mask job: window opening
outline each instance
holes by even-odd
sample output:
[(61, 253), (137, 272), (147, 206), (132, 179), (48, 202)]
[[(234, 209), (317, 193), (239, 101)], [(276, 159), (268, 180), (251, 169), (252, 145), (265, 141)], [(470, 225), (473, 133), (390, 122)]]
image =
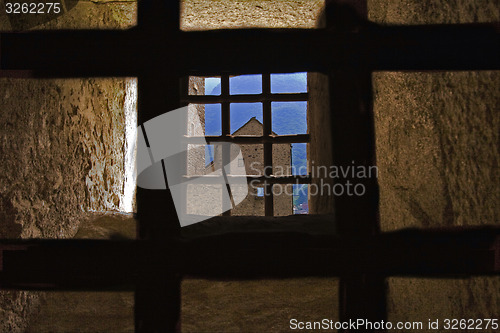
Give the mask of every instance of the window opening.
[[(232, 209), (223, 215), (258, 215), (275, 216), (308, 213), (307, 184), (311, 182), (307, 164), (307, 152), (310, 139), (307, 121), (308, 102), (307, 73), (293, 73), (237, 75), (224, 74), (219, 77), (195, 76), (189, 77), (183, 101), (192, 107), (190, 112), (197, 112), (202, 122), (202, 130), (188, 136), (199, 137), (203, 136), (208, 144), (205, 148), (204, 163), (194, 158), (188, 160), (188, 169), (199, 169), (191, 165), (197, 162), (204, 165), (206, 175), (220, 167), (213, 161), (220, 157), (221, 166), (230, 159), (232, 154), (221, 147), (221, 141), (239, 144), (243, 158), (237, 160), (237, 167), (245, 167), (248, 186), (248, 193), (246, 201), (256, 200), (256, 197), (263, 198), (262, 209), (245, 201), (240, 205), (247, 208)], [(239, 177), (244, 176), (230, 173), (227, 177)], [(194, 157), (202, 155), (190, 154)]]

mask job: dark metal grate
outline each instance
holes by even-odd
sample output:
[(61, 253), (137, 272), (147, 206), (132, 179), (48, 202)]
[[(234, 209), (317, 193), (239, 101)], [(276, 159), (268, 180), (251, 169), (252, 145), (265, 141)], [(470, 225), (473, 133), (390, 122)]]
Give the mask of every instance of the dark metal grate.
[[(338, 197), (335, 203), (335, 217), (339, 238), (283, 233), (263, 235), (249, 232), (242, 236), (183, 242), (170, 191), (137, 190), (138, 240), (134, 242), (94, 241), (38, 241), (2, 240), (0, 247), (0, 287), (16, 289), (112, 290), (121, 284), (135, 291), (135, 332), (171, 332), (179, 329), (181, 275), (187, 273), (223, 277), (252, 277), (260, 274), (278, 277), (317, 275), (340, 276), (340, 320), (365, 318), (371, 321), (386, 320), (386, 311), (384, 278), (391, 275), (411, 275), (456, 276), (460, 274), (500, 274), (500, 228), (490, 228), (479, 232), (468, 230), (442, 232), (379, 234), (378, 205), (372, 201), (379, 196), (377, 181), (368, 181), (366, 197)], [(334, 165), (349, 165), (353, 161), (374, 166), (375, 158), (371, 85), (371, 72), (378, 70), (498, 70), (500, 58), (498, 25), (379, 26), (367, 21), (366, 0), (346, 0), (341, 7), (335, 1), (327, 2), (340, 18), (348, 3), (358, 11), (362, 28), (345, 31), (342, 26), (315, 30), (248, 29), (196, 32), (180, 32), (179, 27), (179, 1), (143, 0), (139, 3), (138, 27), (125, 31), (56, 31), (21, 33), (1, 33), (0, 40), (1, 61), (0, 76), (35, 77), (101, 77), (134, 76), (139, 78), (138, 124), (181, 106), (181, 77), (197, 73), (261, 73), (320, 72), (329, 74)], [(269, 73), (264, 76), (264, 90), (261, 96), (229, 96), (229, 74), (222, 79), (222, 95), (189, 97), (198, 103), (218, 102), (223, 104), (223, 137), (208, 138), (209, 142), (224, 140), (249, 143), (254, 139), (266, 145), (266, 163), (272, 162), (272, 143), (308, 142), (308, 136), (270, 136), (270, 98), (301, 99), (305, 96), (274, 96), (269, 93)], [(230, 137), (228, 105), (235, 101), (254, 101), (255, 98), (264, 103), (265, 132), (262, 138), (234, 138)], [(276, 180), (265, 179), (267, 189)], [(384, 260), (389, 256), (394, 256), (391, 262)], [(198, 259), (200, 252), (206, 261)]]

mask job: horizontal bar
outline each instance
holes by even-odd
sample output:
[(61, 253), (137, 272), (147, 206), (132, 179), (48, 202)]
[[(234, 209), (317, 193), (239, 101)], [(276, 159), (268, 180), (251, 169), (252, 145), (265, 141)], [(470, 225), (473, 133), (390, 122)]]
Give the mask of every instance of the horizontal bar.
[[(100, 31), (96, 30), (78, 31), (45, 31), (21, 33), (1, 33), (0, 43), (1, 59), (0, 69), (9, 70), (34, 70), (34, 77), (107, 77), (112, 76), (117, 77), (138, 76), (141, 69), (140, 60), (141, 56), (138, 48), (145, 47), (146, 37), (141, 43), (139, 33), (134, 29), (123, 31)], [(126, 60), (115, 55), (124, 52), (127, 48), (130, 52)], [(113, 41), (117, 42), (113, 47), (107, 44)], [(30, 54), (38, 49), (40, 54)], [(96, 50), (100, 51), (96, 57)], [(109, 57), (115, 58), (113, 61)]]
[(140, 272), (150, 275), (169, 272), (215, 278), (245, 278), (313, 276), (338, 276), (355, 273), (372, 273), (387, 276), (458, 277), (466, 275), (500, 275), (500, 227), (487, 227), (476, 229), (420, 230), (410, 229), (373, 236), (361, 236), (341, 237), (335, 233), (335, 223), (332, 216), (296, 215), (285, 217), (240, 217), (236, 220), (230, 217), (218, 217), (183, 228), (181, 238), (167, 242), (131, 241), (127, 242), (84, 240), (0, 240), (1, 261), (0, 284), (1, 289), (94, 290), (133, 289)]
[(240, 144), (250, 144), (271, 143), (275, 144), (296, 143), (306, 143), (310, 141), (310, 134), (297, 134), (293, 135), (251, 136), (235, 136), (231, 135), (223, 136), (194, 136), (190, 137), (186, 136), (182, 139), (188, 144), (199, 144), (223, 142), (230, 142)]
[(0, 78), (32, 78), (35, 76), (34, 75), (33, 71), (27, 70), (0, 70)]
[[(215, 75), (225, 72), (257, 73), (324, 72), (337, 68), (365, 68), (369, 70), (489, 70), (500, 69), (498, 25), (493, 24), (458, 25), (383, 26), (366, 22), (364, 29), (352, 33), (332, 31), (324, 29), (244, 29), (169, 33), (160, 30), (143, 33), (137, 29), (122, 31), (57, 31), (1, 34), (1, 70), (35, 70), (38, 77), (137, 76), (157, 71), (159, 62), (177, 64), (173, 70), (179, 73)], [(168, 43), (159, 44), (158, 40), (168, 40)], [(116, 54), (127, 54), (127, 57), (117, 57)], [(201, 59), (198, 54), (205, 54)]]
[[(190, 235), (183, 246), (184, 266), (182, 270), (185, 274), (209, 278), (241, 278), (311, 276), (340, 276), (348, 274), (370, 273), (385, 276), (456, 277), (464, 275), (500, 275), (500, 227), (488, 227), (479, 229), (421, 230), (404, 230), (373, 236), (363, 236), (341, 237), (336, 235), (333, 217), (325, 225), (325, 216), (306, 215), (285, 217), (240, 217), (238, 222), (219, 217), (185, 228), (183, 232)], [(259, 223), (255, 219), (260, 219), (260, 230)]]
[[(499, 39), (498, 25), (493, 23), (460, 25), (384, 26), (366, 22), (364, 28), (352, 33), (321, 29), (282, 29), (226, 30), (186, 32), (180, 42), (185, 44), (184, 49), (196, 45), (196, 51), (184, 55), (190, 74), (201, 73), (209, 75), (224, 71), (234, 72), (259, 73), (297, 72), (301, 71), (314, 72), (327, 72), (332, 69), (363, 68), (370, 70), (410, 70), (414, 71), (429, 70), (494, 70), (500, 68)], [(206, 55), (201, 62), (198, 56), (200, 52)]]
[(47, 290), (134, 290), (139, 262), (138, 257), (143, 253), (138, 242), (132, 241), (78, 240), (27, 240), (23, 241), (11, 240), (0, 240), (0, 289)]
[[(259, 175), (232, 175), (228, 174), (227, 177), (230, 180), (248, 180), (248, 182), (256, 182), (259, 184), (265, 184), (263, 183), (272, 184), (310, 184), (312, 179), (310, 175), (297, 175), (279, 176), (273, 175), (269, 176)], [(197, 179), (197, 184), (224, 184), (224, 177), (221, 175), (205, 175), (191, 176), (185, 175), (184, 179), (188, 180), (192, 180)]]
[(372, 70), (399, 71), (424, 71), (428, 70), (445, 71), (496, 70), (500, 69), (500, 25), (496, 23), (478, 24), (425, 25), (407, 26), (376, 26), (366, 35), (360, 37), (359, 43), (365, 51), (365, 55), (370, 55), (362, 60), (366, 67)]
[(250, 94), (234, 95), (230, 95), (226, 97), (221, 96), (203, 95), (187, 95), (182, 98), (182, 102), (190, 103), (205, 104), (212, 104), (225, 102), (238, 103), (244, 103), (261, 102), (267, 100), (279, 102), (306, 101), (308, 100), (308, 93), (282, 93), (278, 94), (272, 94), (268, 97), (268, 95), (260, 94)]
[(326, 73), (332, 54), (330, 44), (324, 41), (331, 40), (329, 31), (319, 29), (232, 29), (228, 30), (198, 31), (182, 32), (182, 36), (179, 40), (184, 48), (195, 47), (198, 52), (205, 54), (202, 61), (197, 61), (193, 53), (186, 53), (184, 59), (187, 65), (188, 72), (191, 76), (199, 73), (203, 75), (210, 75), (222, 72), (254, 74), (275, 73), (310, 72), (320, 71)]

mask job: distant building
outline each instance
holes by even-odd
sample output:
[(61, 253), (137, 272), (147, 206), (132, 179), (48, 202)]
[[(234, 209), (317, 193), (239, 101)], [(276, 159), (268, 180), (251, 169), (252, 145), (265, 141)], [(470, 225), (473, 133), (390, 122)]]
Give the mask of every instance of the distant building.
[[(215, 149), (209, 154), (205, 154), (206, 147), (201, 145), (189, 145), (187, 156), (188, 162), (186, 175), (193, 176), (205, 175), (221, 168), (222, 160), (221, 151), (215, 144)], [(201, 194), (211, 193), (214, 199), (223, 194), (221, 185), (189, 186), (186, 193), (188, 197), (187, 206), (187, 214), (213, 214), (217, 200), (200, 202)], [(243, 157), (241, 160), (237, 160), (238, 149), (233, 149), (230, 154), (231, 160), (240, 167), (244, 164), (247, 175), (264, 175), (264, 163), (263, 144), (239, 145)], [(265, 215), (264, 196), (264, 188), (260, 185), (249, 184), (247, 197), (230, 213), (234, 215), (254, 215), (261, 216)], [(274, 216), (290, 215), (294, 213), (293, 204), (293, 184), (274, 185)], [(292, 158), (291, 144), (274, 144), (273, 149), (273, 175), (290, 175)], [(205, 104), (190, 104), (188, 110), (188, 121), (187, 136), (205, 136)], [(232, 134), (236, 136), (261, 136), (263, 132), (263, 124), (254, 117)], [(190, 78), (189, 85), (189, 95), (205, 95), (203, 78)], [(213, 155), (211, 159), (206, 155)]]
[[(263, 158), (263, 144), (247, 144), (235, 146), (230, 153), (230, 169), (245, 167), (246, 175), (264, 175)], [(211, 158), (201, 154), (200, 147), (193, 146), (188, 153), (188, 175), (206, 175), (221, 169), (222, 163), (222, 152), (219, 146), (215, 145), (215, 149), (211, 153)], [(231, 215), (265, 215), (264, 196), (264, 187), (260, 185), (249, 183), (247, 197), (232, 210)], [(274, 187), (274, 216), (293, 215), (293, 185), (288, 184), (284, 185), (279, 184)], [(291, 144), (278, 144), (273, 146), (273, 174), (280, 175), (289, 175), (291, 163)], [(217, 185), (209, 185), (204, 187), (193, 188), (186, 194), (192, 198), (188, 202), (188, 211), (193, 214), (211, 211), (213, 207), (206, 207), (215, 203), (196, 201), (199, 191), (209, 191), (213, 193), (214, 198), (221, 194), (221, 187)], [(232, 134), (236, 136), (257, 136), (263, 134), (263, 124), (254, 117)], [(242, 158), (238, 158), (238, 154), (241, 149)], [(196, 113), (196, 109), (192, 109), (191, 113)], [(205, 166), (201, 172), (201, 165)], [(194, 132), (197, 136), (199, 133)], [(200, 164), (203, 159), (204, 163)]]
[[(205, 116), (205, 104), (190, 104), (188, 107), (188, 121), (187, 136), (204, 136)], [(188, 166), (187, 175), (198, 175), (203, 174), (205, 163), (205, 147), (202, 145), (188, 145)], [(189, 95), (203, 95), (205, 94), (203, 78), (191, 78), (189, 82)]]
[[(244, 165), (246, 170), (246, 175), (264, 175), (264, 153), (262, 144), (247, 144), (245, 145), (239, 145), (243, 158), (233, 162), (239, 167)], [(232, 215), (265, 215), (264, 198), (264, 189), (262, 185), (257, 186), (250, 183), (248, 187), (249, 194), (245, 200), (232, 210)], [(293, 214), (293, 185), (289, 184), (277, 184), (274, 190), (274, 216), (281, 216)], [(277, 144), (273, 146), (273, 174), (280, 176), (285, 175), (290, 175), (291, 159), (291, 144)], [(260, 136), (263, 132), (263, 124), (254, 117), (233, 133), (234, 136)], [(221, 162), (221, 152), (216, 147), (214, 155), (214, 162), (209, 165), (208, 169), (213, 170), (217, 168)], [(237, 159), (238, 150), (234, 148), (231, 154), (231, 161)]]

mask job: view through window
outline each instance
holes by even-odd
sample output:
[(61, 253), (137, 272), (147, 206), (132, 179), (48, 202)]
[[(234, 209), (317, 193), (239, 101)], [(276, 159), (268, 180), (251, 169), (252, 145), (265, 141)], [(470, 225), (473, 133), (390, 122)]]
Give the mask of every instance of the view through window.
[[(243, 156), (234, 162), (240, 167), (244, 165), (248, 179), (248, 194), (243, 202), (224, 215), (237, 215), (284, 216), (294, 214), (308, 214), (308, 183), (310, 179), (308, 172), (308, 145), (309, 139), (307, 111), (308, 107), (307, 73), (287, 73), (283, 74), (224, 75), (211, 77), (190, 75), (184, 99), (189, 104), (187, 137), (205, 137), (207, 145), (203, 146), (194, 144), (188, 146), (187, 176), (205, 176), (220, 168), (225, 158), (223, 150), (219, 142), (237, 143)], [(215, 196), (222, 195), (222, 185), (208, 185)], [(196, 200), (187, 200), (189, 204), (194, 201), (192, 209), (187, 207), (188, 213), (195, 213), (200, 206)], [(196, 193), (188, 188), (187, 196), (196, 199)], [(228, 152), (228, 158), (233, 159), (235, 152)], [(194, 125), (196, 117), (200, 119), (198, 127)], [(228, 174), (228, 178), (245, 175)]]

